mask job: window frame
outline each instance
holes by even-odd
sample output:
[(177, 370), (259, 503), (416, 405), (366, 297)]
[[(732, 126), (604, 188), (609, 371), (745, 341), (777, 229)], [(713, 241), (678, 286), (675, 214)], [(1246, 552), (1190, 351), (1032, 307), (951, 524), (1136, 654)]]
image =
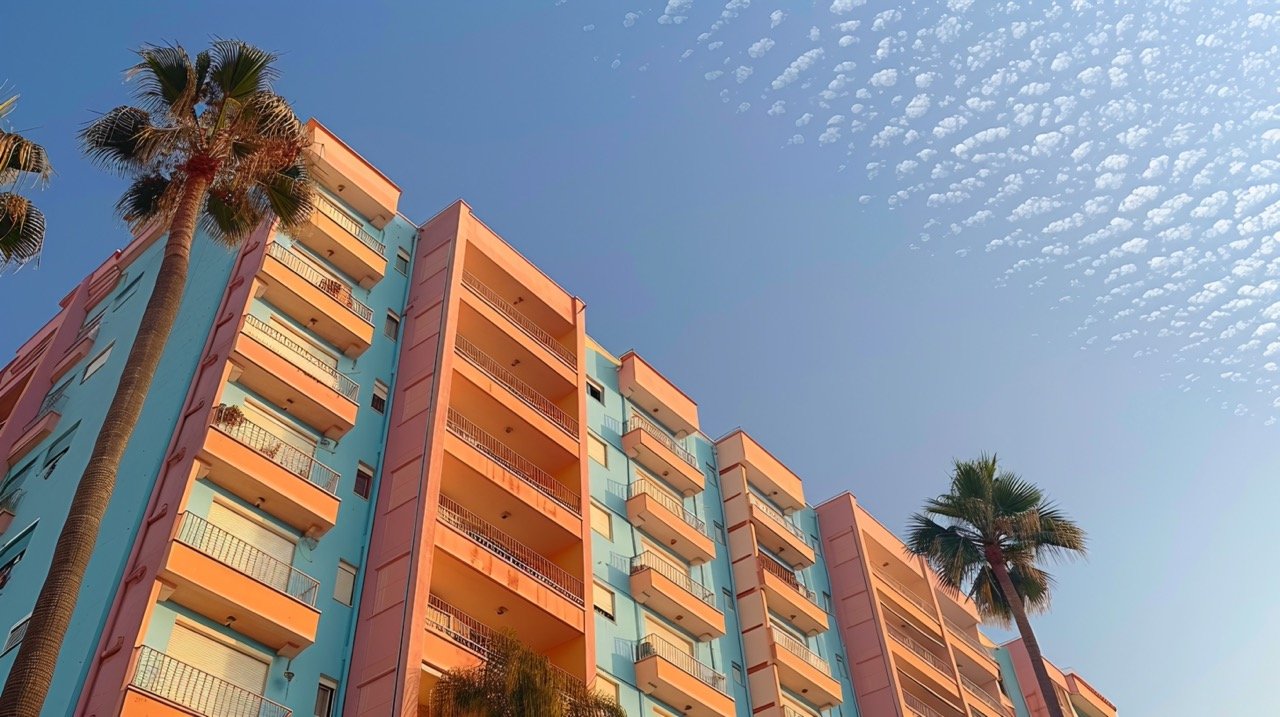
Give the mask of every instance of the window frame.
[[(362, 462), (358, 462), (356, 472), (355, 480), (353, 486), (353, 493), (357, 496), (365, 500), (369, 500), (372, 492), (372, 488), (375, 472), (373, 468)], [(367, 481), (365, 484), (365, 492), (360, 491), (362, 475), (367, 475)]]
[[(371, 394), (371, 401), (370, 405), (372, 409), (382, 414), (385, 414), (389, 401), (389, 388), (386, 384), (376, 379)], [(381, 401), (381, 406), (376, 405), (379, 400)]]
[[(336, 601), (349, 607), (354, 607), (354, 598), (356, 591), (356, 586), (359, 575), (359, 567), (340, 559), (335, 574), (334, 588), (332, 597)], [(338, 589), (341, 584), (337, 576), (348, 572), (351, 576), (350, 587), (350, 593), (346, 601), (339, 596)]]
[(109, 359), (114, 347), (114, 340), (91, 359), (85, 366), (80, 382), (82, 384), (103, 368)]

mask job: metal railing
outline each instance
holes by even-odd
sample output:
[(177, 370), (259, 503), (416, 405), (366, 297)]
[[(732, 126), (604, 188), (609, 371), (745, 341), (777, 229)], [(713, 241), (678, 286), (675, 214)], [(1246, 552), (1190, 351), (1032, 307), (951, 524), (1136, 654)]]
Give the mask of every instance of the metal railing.
[(806, 546), (813, 547), (811, 540), (801, 529), (789, 520), (779, 511), (763, 499), (751, 493), (747, 493), (748, 501), (753, 507), (766, 515), (774, 522), (779, 524), (801, 541)]
[(366, 246), (375, 251), (381, 256), (385, 256), (385, 244), (374, 237), (356, 220), (329, 198), (317, 192), (315, 207)]
[(571, 368), (577, 369), (577, 361), (572, 351), (564, 346), (548, 332), (485, 284), (472, 273), (463, 271), (462, 284), (507, 318), (531, 338), (547, 349), (561, 361)]
[[(496, 633), (493, 629), (434, 594), (430, 594), (427, 608), (426, 627), (448, 638), (457, 644), (484, 659), (488, 659), (490, 655), (490, 646)], [(565, 682), (581, 684), (581, 680), (554, 664), (550, 664), (551, 672)]]
[(543, 470), (467, 419), (455, 409), (449, 407), (446, 423), (448, 430), (460, 439), (523, 480), (537, 490), (581, 517), (581, 496)]
[(639, 495), (646, 495), (654, 499), (661, 505), (679, 517), (688, 525), (692, 527), (700, 533), (705, 535), (706, 526), (704, 521), (685, 508), (682, 502), (673, 497), (669, 492), (657, 486), (655, 482), (647, 478), (639, 478), (630, 484), (627, 498), (634, 498)]
[(251, 421), (238, 411), (233, 413), (230, 406), (219, 406), (214, 409), (211, 423), (213, 427), (262, 455), (291, 473), (307, 480), (328, 493), (336, 495), (339, 474), (310, 455), (289, 444), (273, 433)]
[(440, 520), (561, 596), (580, 606), (584, 605), (582, 581), (540, 554), (475, 515), (447, 496), (441, 496), (439, 500), (439, 512)]
[(26, 493), (25, 489), (19, 487), (15, 487), (0, 496), (0, 511), (5, 511), (16, 514), (18, 507), (22, 501)]
[(670, 450), (680, 457), (683, 461), (697, 469), (701, 470), (698, 465), (696, 457), (662, 429), (641, 414), (632, 411), (624, 426), (624, 433), (637, 429), (641, 430), (653, 437)]
[(131, 682), (134, 687), (208, 717), (290, 717), (292, 711), (278, 703), (189, 665), (153, 648), (141, 646)]
[(331, 276), (327, 276), (308, 264), (295, 253), (278, 242), (273, 242), (268, 246), (267, 253), (324, 293), (328, 295), (350, 310), (359, 318), (372, 325), (373, 321), (373, 312), (371, 308), (354, 297), (351, 288), (344, 282)]
[(788, 705), (783, 705), (783, 717), (814, 717), (813, 713), (803, 712)]
[(456, 351), (491, 378), (504, 386), (522, 401), (543, 415), (559, 428), (575, 438), (578, 436), (578, 421), (566, 413), (552, 401), (522, 380), (497, 361), (485, 353), (463, 335), (456, 335)]
[(929, 706), (922, 700), (914, 695), (904, 692), (903, 695), (903, 700), (907, 708), (917, 717), (944, 717), (946, 716)]
[(630, 559), (630, 574), (634, 575), (642, 570), (649, 569), (668, 579), (713, 608), (717, 608), (714, 592), (696, 581), (690, 576), (666, 559), (651, 551), (644, 551)]
[(947, 675), (953, 675), (952, 667), (944, 660), (936, 655), (923, 645), (895, 626), (890, 625), (887, 630), (892, 639), (905, 647), (914, 654), (941, 672)]
[(977, 638), (967, 633), (965, 629), (949, 619), (944, 618), (944, 623), (949, 632), (953, 635), (988, 657), (991, 658), (991, 650), (987, 647)]
[(319, 357), (316, 353), (259, 318), (248, 314), (245, 319), (245, 326), (249, 329), (247, 333), (287, 359), (302, 370), (333, 389), (349, 400), (356, 401), (358, 397), (359, 384)]
[(794, 572), (771, 557), (763, 553), (757, 553), (759, 562), (763, 570), (780, 579), (811, 603), (818, 605), (816, 592), (801, 583)]
[(248, 542), (192, 513), (184, 512), (181, 516), (181, 521), (177, 536), (178, 541), (260, 582), (309, 606), (315, 606), (319, 589), (319, 581), (272, 556)]
[(715, 670), (684, 651), (655, 634), (649, 634), (636, 643), (635, 662), (655, 656), (659, 657), (675, 665), (683, 671), (727, 696), (727, 681), (725, 675)]
[(47, 394), (43, 400), (32, 423), (38, 421), (46, 415), (52, 412), (60, 411), (65, 403), (68, 389), (73, 382), (71, 381), (66, 381)]
[(909, 601), (926, 612), (930, 615), (934, 615), (934, 607), (924, 598), (920, 596), (895, 578), (882, 571), (877, 570), (876, 573), (880, 579), (889, 585), (897, 592)]
[(830, 675), (829, 663), (800, 640), (775, 626), (770, 627), (775, 643), (792, 654), (802, 659), (811, 666), (826, 675)]
[(989, 706), (996, 710), (1000, 714), (1009, 717), (1009, 713), (999, 699), (992, 695), (969, 678), (961, 673), (960, 680), (965, 689)]

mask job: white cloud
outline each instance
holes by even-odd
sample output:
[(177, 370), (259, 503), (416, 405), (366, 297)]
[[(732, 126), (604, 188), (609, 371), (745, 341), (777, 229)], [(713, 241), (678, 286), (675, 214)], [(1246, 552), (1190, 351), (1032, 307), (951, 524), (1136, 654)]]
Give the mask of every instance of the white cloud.
[(781, 10), (774, 10), (770, 15), (770, 29), (776, 28), (782, 23), (786, 16), (786, 14)]
[(878, 87), (890, 87), (896, 84), (898, 79), (898, 70), (891, 68), (886, 68), (875, 73), (868, 79), (868, 84)]
[(772, 38), (762, 38), (751, 45), (748, 49), (748, 55), (753, 58), (757, 59), (762, 57), (771, 49), (777, 44)]
[(803, 72), (807, 70), (823, 56), (824, 52), (822, 48), (814, 48), (798, 56), (771, 84), (772, 89), (781, 90), (796, 81)]
[(1150, 185), (1143, 185), (1135, 188), (1119, 205), (1118, 210), (1122, 212), (1132, 211), (1155, 199), (1159, 194), (1161, 190), (1160, 186)]
[(668, 0), (667, 4), (663, 13), (658, 19), (658, 24), (673, 24), (678, 25), (684, 22), (687, 18), (687, 13), (693, 5), (693, 0)]
[(929, 109), (931, 104), (931, 100), (929, 96), (924, 94), (918, 94), (904, 107), (903, 115), (910, 119), (916, 119), (926, 114)]
[(799, 118), (795, 122), (796, 127), (802, 127), (808, 125), (813, 118), (813, 114), (806, 112)]
[(785, 107), (785, 101), (779, 100), (773, 103), (769, 110), (767, 110), (767, 114), (771, 116), (776, 116), (784, 114), (786, 112)]
[(865, 4), (865, 0), (833, 0), (829, 9), (832, 14), (849, 14), (854, 8)]

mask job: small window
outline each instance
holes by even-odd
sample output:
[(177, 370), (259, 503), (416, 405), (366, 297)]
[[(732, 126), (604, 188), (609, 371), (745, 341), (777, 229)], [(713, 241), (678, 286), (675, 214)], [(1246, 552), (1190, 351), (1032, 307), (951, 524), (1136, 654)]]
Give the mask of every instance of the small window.
[(726, 589), (722, 589), (722, 594), (723, 602), (726, 611), (730, 612), (734, 611), (736, 603), (730, 590)]
[(832, 613), (832, 598), (830, 592), (822, 592), (823, 598), (822, 602), (824, 609), (827, 613)]
[(353, 604), (353, 599), (357, 568), (340, 560), (336, 576), (333, 596), (335, 600), (349, 606)]
[(744, 685), (744, 675), (742, 666), (735, 662), (731, 664), (735, 683), (739, 685)]
[(726, 544), (726, 540), (724, 526), (720, 521), (713, 521), (714, 529), (713, 536), (717, 543), (722, 545)]
[(69, 451), (73, 441), (75, 432), (78, 427), (79, 423), (77, 422), (61, 435), (51, 444), (43, 465), (41, 475), (42, 479), (48, 479), (56, 469), (58, 464)]
[(407, 276), (409, 272), (410, 260), (409, 254), (402, 249), (398, 249), (394, 262), (394, 267), (397, 272)]
[(384, 334), (389, 338), (393, 340), (397, 340), (400, 327), (401, 320), (399, 315), (395, 311), (388, 310), (384, 326)]
[(620, 701), (620, 683), (597, 670), (594, 688), (597, 693), (618, 702)]
[(588, 380), (586, 386), (589, 396), (603, 405), (604, 403), (604, 395), (603, 388), (599, 385), (592, 381)]
[(600, 439), (594, 435), (588, 434), (588, 453), (589, 457), (604, 467), (608, 467), (608, 452), (607, 445)]
[(367, 499), (370, 497), (373, 478), (373, 469), (360, 462), (357, 468), (354, 489), (355, 494), (362, 498)]
[(4, 643), (3, 648), (0, 648), (0, 654), (6, 653), (21, 643), (25, 635), (31, 616), (28, 615), (13, 626), (10, 630)]
[(138, 285), (144, 274), (140, 273), (128, 282), (129, 283), (124, 287), (113, 301), (112, 309), (114, 310), (127, 301), (136, 291)]
[(0, 591), (6, 586), (18, 564), (21, 562), (25, 554), (25, 549), (16, 554), (2, 565), (0, 565)]
[(374, 387), (371, 400), (371, 407), (380, 413), (385, 413), (387, 403), (388, 391), (388, 387), (380, 381), (375, 381)]
[(330, 680), (321, 678), (317, 690), (314, 713), (315, 717), (331, 717), (335, 716), (337, 684)]
[(81, 382), (87, 381), (91, 376), (104, 366), (108, 360), (114, 344), (110, 344), (106, 348), (93, 358), (85, 368)]
[(593, 605), (595, 612), (603, 616), (612, 621), (615, 621), (615, 595), (613, 591), (607, 588), (597, 581), (593, 586)]
[(590, 504), (591, 521), (592, 529), (607, 539), (611, 541), (613, 537), (612, 524), (612, 517), (608, 511), (594, 502)]

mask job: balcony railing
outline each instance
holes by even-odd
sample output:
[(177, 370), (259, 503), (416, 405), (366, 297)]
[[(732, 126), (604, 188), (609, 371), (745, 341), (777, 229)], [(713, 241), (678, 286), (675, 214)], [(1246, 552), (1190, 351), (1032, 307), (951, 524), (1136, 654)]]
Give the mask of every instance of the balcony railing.
[(946, 716), (931, 707), (922, 700), (914, 695), (903, 692), (903, 699), (908, 710), (917, 717), (944, 717)]
[(559, 428), (575, 438), (578, 436), (578, 422), (558, 407), (555, 403), (519, 378), (500, 363), (485, 353), (464, 336), (459, 335), (455, 337), (457, 352), (490, 377), (505, 387), (525, 403), (540, 413)]
[[(431, 593), (428, 603), (426, 621), (427, 628), (447, 637), (457, 644), (479, 656), (483, 659), (489, 659), (490, 649), (495, 633), (493, 629), (466, 613)], [(550, 665), (552, 672), (567, 683), (580, 683), (580, 680), (554, 664)]]
[(181, 706), (197, 714), (209, 717), (290, 717), (292, 711), (280, 704), (173, 658), (163, 652), (144, 646), (140, 648), (131, 683), (136, 688)]
[(818, 605), (817, 597), (815, 591), (800, 583), (794, 572), (771, 557), (763, 553), (759, 553), (758, 557), (762, 569), (780, 579), (811, 603)]
[(676, 567), (668, 560), (663, 558), (651, 551), (645, 551), (630, 559), (630, 574), (635, 574), (646, 569), (650, 569), (677, 584), (683, 589), (715, 609), (716, 605), (714, 592), (697, 582), (686, 573)]
[(231, 533), (191, 513), (183, 513), (177, 537), (178, 541), (256, 580), (309, 606), (315, 606), (319, 588), (319, 581), (279, 560)]
[(561, 596), (580, 606), (584, 605), (582, 581), (546, 558), (485, 521), (446, 496), (441, 496), (439, 503), (440, 520)]
[(639, 429), (650, 435), (667, 448), (679, 456), (682, 460), (695, 468), (699, 468), (696, 457), (662, 429), (641, 414), (632, 412), (624, 425), (624, 434), (632, 430)]
[(344, 282), (331, 276), (327, 276), (308, 264), (295, 253), (278, 242), (272, 242), (268, 247), (267, 252), (305, 280), (346, 307), (359, 318), (369, 324), (373, 324), (373, 313), (371, 308), (354, 297), (349, 286)]
[(953, 636), (957, 637), (981, 653), (990, 657), (991, 653), (990, 648), (986, 647), (979, 639), (969, 634), (965, 629), (949, 619), (944, 618), (944, 623), (948, 630)]
[(771, 628), (776, 643), (788, 652), (802, 659), (811, 666), (820, 671), (825, 675), (830, 675), (829, 663), (801, 641), (790, 634), (776, 627)]
[(809, 547), (813, 547), (810, 538), (797, 526), (789, 520), (778, 510), (763, 499), (748, 492), (748, 501), (753, 507), (766, 515), (774, 522), (780, 525)]
[(655, 634), (649, 634), (636, 643), (635, 660), (638, 662), (655, 655), (671, 663), (703, 683), (727, 695), (727, 683), (725, 675), (704, 664), (691, 655)]
[(232, 407), (220, 406), (213, 411), (212, 425), (218, 430), (257, 452), (288, 471), (310, 482), (328, 493), (336, 495), (339, 474), (313, 457), (287, 443), (275, 434), (245, 418), (242, 413), (230, 411)]
[(705, 535), (706, 529), (705, 522), (684, 507), (682, 502), (673, 497), (669, 492), (658, 487), (652, 480), (645, 478), (640, 478), (630, 484), (628, 497), (633, 498), (639, 495), (647, 495), (679, 517), (688, 525), (692, 527), (700, 533)]
[(572, 351), (565, 347), (548, 332), (489, 287), (473, 274), (464, 270), (461, 283), (518, 327), (531, 338), (548, 350), (567, 366), (576, 370), (578, 362)]
[(66, 401), (67, 391), (73, 381), (66, 381), (47, 394), (43, 400), (32, 423), (38, 421), (49, 413), (61, 411)]
[(993, 709), (999, 714), (1008, 717), (1009, 713), (1000, 700), (991, 694), (965, 675), (961, 674), (960, 681), (966, 690)]
[(581, 496), (566, 485), (557, 480), (537, 466), (467, 419), (451, 407), (447, 414), (447, 429), (460, 439), (523, 480), (537, 490), (577, 515), (581, 516)]
[(327, 197), (317, 193), (315, 206), (320, 211), (357, 239), (363, 244), (376, 252), (381, 256), (385, 256), (385, 245), (374, 237), (356, 220)]
[(788, 705), (783, 705), (783, 717), (814, 717), (813, 713), (803, 712)]
[(888, 633), (892, 639), (905, 647), (911, 652), (944, 674), (952, 676), (952, 668), (946, 661), (936, 655), (923, 645), (895, 626), (888, 626)]
[(353, 380), (319, 357), (316, 353), (259, 318), (248, 314), (245, 320), (246, 332), (267, 346), (313, 377), (332, 388), (349, 400), (356, 401), (358, 397), (359, 385)]
[(913, 591), (901, 582), (887, 574), (878, 570), (876, 572), (880, 579), (891, 586), (895, 591), (912, 603), (927, 613), (932, 616), (934, 612), (933, 606), (930, 602)]

